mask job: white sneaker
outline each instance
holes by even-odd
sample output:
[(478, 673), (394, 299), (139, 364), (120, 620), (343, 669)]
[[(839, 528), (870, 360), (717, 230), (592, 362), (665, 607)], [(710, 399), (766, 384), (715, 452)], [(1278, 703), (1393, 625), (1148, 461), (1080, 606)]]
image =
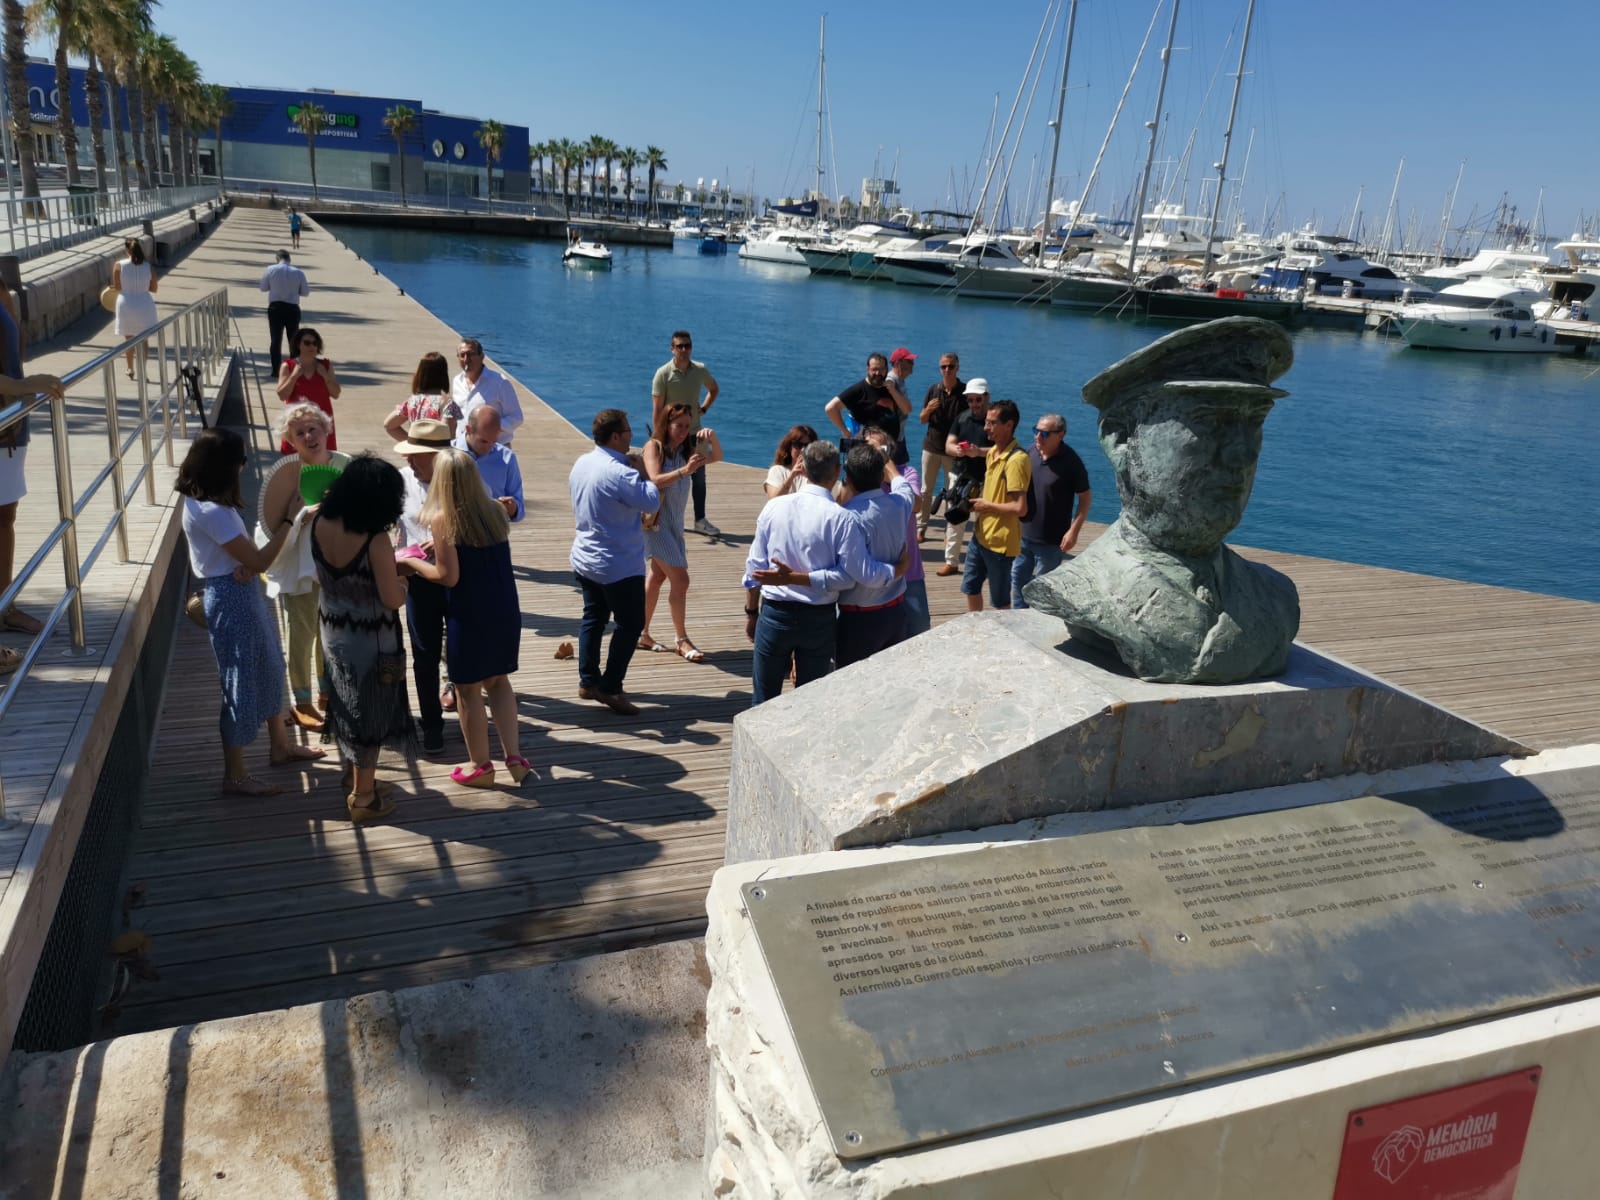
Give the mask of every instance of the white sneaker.
[(700, 519), (693, 522), (693, 531), (711, 537), (719, 536), (721, 532), (719, 528), (714, 525), (706, 519)]

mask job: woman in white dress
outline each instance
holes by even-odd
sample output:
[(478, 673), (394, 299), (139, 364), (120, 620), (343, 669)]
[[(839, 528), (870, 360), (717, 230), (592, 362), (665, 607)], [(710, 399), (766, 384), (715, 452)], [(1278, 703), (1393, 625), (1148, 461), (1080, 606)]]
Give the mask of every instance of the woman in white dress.
[[(111, 284), (118, 292), (115, 313), (115, 332), (129, 340), (145, 332), (159, 322), (153, 294), (158, 291), (158, 282), (152, 265), (148, 262), (141, 241), (135, 237), (124, 241), (128, 256), (113, 266)], [(134, 349), (130, 346), (125, 355), (128, 378), (134, 378)]]

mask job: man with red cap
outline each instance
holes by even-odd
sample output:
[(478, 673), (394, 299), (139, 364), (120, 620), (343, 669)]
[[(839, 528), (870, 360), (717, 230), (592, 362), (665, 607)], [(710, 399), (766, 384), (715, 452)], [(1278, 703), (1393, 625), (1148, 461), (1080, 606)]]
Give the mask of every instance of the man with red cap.
[(907, 397), (911, 395), (909, 379), (913, 372), (916, 356), (904, 347), (899, 347), (892, 352), (889, 359), (890, 371), (887, 382), (895, 386)]

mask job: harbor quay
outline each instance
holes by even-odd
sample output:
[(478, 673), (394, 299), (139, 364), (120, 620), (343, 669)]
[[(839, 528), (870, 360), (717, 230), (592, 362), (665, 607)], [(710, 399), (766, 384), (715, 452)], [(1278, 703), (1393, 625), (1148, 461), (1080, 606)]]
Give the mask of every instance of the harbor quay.
[[(628, 676), (638, 715), (620, 716), (578, 697), (576, 666), (562, 646), (576, 640), (582, 604), (567, 559), (573, 531), (566, 473), (593, 442), (540, 398), (538, 378), (514, 380), (528, 421), (516, 434), (529, 516), (510, 535), (524, 632), (514, 685), (532, 776), (520, 790), (454, 788), (446, 765), (463, 757), (453, 722), (442, 760), (384, 758), (400, 806), (391, 822), (357, 827), (346, 817), (336, 765), (270, 769), (263, 738), (248, 751), (251, 769), (285, 786), (278, 797), (218, 798), (215, 670), (204, 632), (178, 616), (187, 582), (170, 468), (160, 465), (154, 499), (131, 502), (129, 558), (89, 573), (91, 658), (58, 655), (31, 677), (0, 729), (7, 811), (17, 822), (0, 837), (0, 970), (10, 1054), (0, 1080), (0, 1196), (699, 1196), (706, 1109), (706, 896), (724, 855), (733, 719), (750, 706), (751, 653), (736, 595), (763, 496), (760, 468), (722, 462), (707, 469), (723, 538), (690, 542), (699, 663), (641, 653)], [(1295, 579), (1303, 608), (1300, 641), (1538, 751), (1600, 742), (1600, 605), (1304, 556), (1241, 550)], [(451, 329), (312, 219), (294, 258), (312, 280), (302, 322), (319, 330), (345, 388), (335, 403), (340, 449), (394, 456), (382, 420), (404, 398), (420, 353), (450, 354), (467, 329)], [(206, 385), (205, 411), (244, 433), (257, 469), (276, 455), (261, 273), (287, 239), (282, 211), (239, 204), (178, 256), (161, 280), (163, 308), (226, 289), (229, 356)], [(29, 369), (64, 372), (118, 341), (92, 314), (42, 347)], [(48, 535), (55, 485), (36, 435), (18, 563)], [(954, 580), (928, 574), (934, 624), (974, 623)], [(97, 396), (73, 394), (84, 472), (106, 450), (106, 430), (89, 426)], [(147, 742), (110, 745), (129, 700), (149, 708)], [(642, 429), (643, 381), (617, 380), (617, 401)], [(42, 574), (23, 606), (50, 609), (54, 575)]]

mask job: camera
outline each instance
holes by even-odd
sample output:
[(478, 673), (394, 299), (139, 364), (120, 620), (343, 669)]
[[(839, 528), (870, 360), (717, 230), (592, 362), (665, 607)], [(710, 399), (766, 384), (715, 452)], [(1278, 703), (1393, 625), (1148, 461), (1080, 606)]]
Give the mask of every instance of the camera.
[(845, 436), (840, 439), (838, 448), (841, 459), (845, 458), (855, 448), (869, 444), (865, 438)]
[(934, 497), (931, 510), (936, 513), (942, 504), (947, 523), (957, 526), (964, 525), (970, 517), (970, 500), (981, 492), (982, 480), (957, 475), (950, 478), (944, 490)]

